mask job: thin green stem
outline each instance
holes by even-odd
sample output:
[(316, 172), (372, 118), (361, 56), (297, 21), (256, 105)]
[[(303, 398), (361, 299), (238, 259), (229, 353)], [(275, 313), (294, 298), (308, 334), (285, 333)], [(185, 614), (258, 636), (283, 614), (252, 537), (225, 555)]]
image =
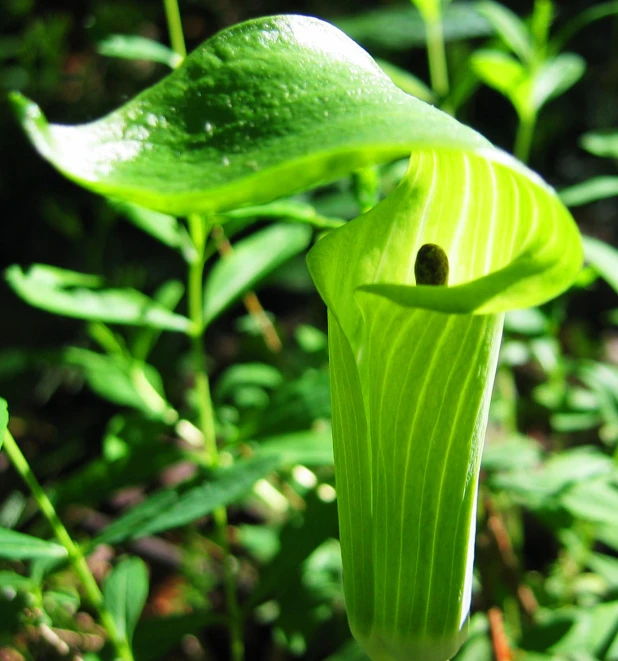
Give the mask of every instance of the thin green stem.
[(56, 538), (66, 550), (71, 564), (83, 585), (88, 600), (98, 613), (100, 620), (115, 648), (118, 656), (123, 661), (135, 661), (128, 641), (119, 632), (114, 619), (112, 615), (105, 605), (102, 593), (92, 573), (80, 548), (73, 540), (59, 518), (54, 507), (33, 472), (11, 433), (7, 429), (4, 440), (4, 449), (15, 468), (30, 490), (37, 503), (40, 510), (50, 524)]
[(425, 19), (427, 42), (427, 47), (431, 86), (433, 91), (440, 99), (444, 99), (447, 95), (449, 91), (449, 83), (443, 30), (441, 16), (438, 16)]
[[(205, 260), (207, 237), (210, 226), (203, 217), (193, 214), (188, 218), (190, 234), (198, 256), (190, 266), (188, 282), (189, 315), (193, 325), (192, 344), (199, 423), (203, 435), (206, 452), (206, 461), (209, 466), (214, 467), (219, 466), (219, 456), (217, 448), (213, 409), (206, 366), (206, 358), (203, 345), (204, 336), (203, 299), (203, 275)], [(242, 618), (237, 598), (236, 582), (227, 532), (228, 521), (226, 507), (219, 507), (213, 513), (219, 543), (223, 551), (224, 588), (228, 610), (231, 652), (232, 661), (244, 661), (244, 645), (242, 633)]]
[(197, 396), (197, 407), (200, 429), (204, 437), (204, 444), (206, 452), (206, 462), (209, 466), (216, 467), (219, 462), (210, 388), (206, 368), (206, 358), (203, 345), (204, 333), (203, 308), (203, 281), (204, 259), (206, 240), (206, 225), (203, 218), (198, 215), (194, 214), (189, 217), (189, 229), (198, 257), (190, 264), (188, 280), (188, 295), (189, 315), (193, 325), (192, 342), (193, 359), (195, 374), (195, 385)]
[(178, 55), (184, 59), (187, 54), (184, 37), (180, 12), (177, 0), (164, 0), (164, 4), (170, 39), (171, 47)]
[(528, 163), (536, 122), (536, 114), (531, 114), (527, 116), (520, 116), (514, 147), (514, 156), (524, 163)]

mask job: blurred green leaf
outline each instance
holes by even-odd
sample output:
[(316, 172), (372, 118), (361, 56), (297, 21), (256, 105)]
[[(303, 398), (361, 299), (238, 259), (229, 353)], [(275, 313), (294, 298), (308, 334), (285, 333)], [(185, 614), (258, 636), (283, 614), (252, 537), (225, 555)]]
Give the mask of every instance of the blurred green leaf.
[(5, 588), (11, 588), (17, 591), (29, 591), (36, 587), (36, 585), (31, 578), (18, 574), (12, 571), (0, 571), (0, 589)]
[(37, 558), (63, 558), (67, 556), (67, 552), (64, 547), (54, 542), (47, 541), (8, 529), (0, 528), (0, 558), (11, 560), (29, 560)]
[[(581, 139), (581, 144), (584, 149), (593, 154), (600, 157), (609, 157), (618, 159), (618, 130), (608, 130), (606, 131), (592, 132), (584, 134)], [(618, 2), (617, 7), (618, 10)]]
[(524, 335), (542, 335), (547, 333), (549, 328), (549, 321), (542, 311), (537, 308), (528, 308), (526, 309), (508, 311), (505, 316), (504, 328), (506, 332), (516, 333)]
[(587, 479), (571, 486), (565, 493), (560, 496), (560, 503), (575, 517), (587, 521), (591, 521), (602, 524), (615, 524), (618, 510), (618, 487), (602, 477), (597, 479)]
[(232, 255), (221, 257), (213, 267), (205, 282), (204, 295), (204, 323), (209, 324), (242, 295), (259, 284), (260, 281), (286, 261), (306, 248), (311, 240), (311, 228), (305, 226), (280, 224), (268, 227), (235, 244)]
[(142, 293), (132, 289), (112, 289), (96, 291), (90, 288), (99, 286), (102, 281), (98, 277), (40, 264), (31, 266), (26, 273), (16, 264), (6, 270), (6, 279), (15, 293), (31, 305), (49, 312), (76, 318), (123, 324), (146, 326), (185, 332), (191, 328), (189, 319), (171, 312)]
[(553, 660), (557, 654), (559, 659), (581, 659), (615, 661), (615, 657), (606, 656), (618, 630), (618, 601), (588, 607), (567, 607), (542, 611), (536, 619), (538, 623), (526, 632), (521, 642), (522, 651), (534, 651), (550, 653)]
[(478, 612), (471, 617), (468, 639), (454, 658), (453, 661), (491, 661), (495, 658), (486, 613)]
[(132, 203), (110, 200), (110, 205), (137, 227), (165, 245), (172, 248), (178, 248), (184, 245), (188, 239), (186, 231), (175, 217), (148, 209)]
[(321, 431), (307, 431), (285, 434), (260, 441), (257, 452), (259, 456), (269, 456), (278, 457), (281, 465), (288, 466), (299, 464), (306, 466), (324, 466), (333, 464), (332, 432), (328, 429)]
[(140, 558), (131, 557), (123, 560), (114, 567), (103, 583), (103, 592), (104, 602), (114, 619), (117, 627), (118, 633), (130, 643), (142, 610), (146, 602), (149, 588), (148, 571), (146, 565)]
[(562, 189), (559, 193), (561, 200), (569, 207), (576, 207), (612, 197), (618, 196), (618, 177), (614, 176), (598, 176), (581, 183)]
[(271, 389), (279, 386), (283, 383), (284, 378), (280, 371), (273, 366), (263, 363), (239, 363), (228, 368), (221, 376), (216, 383), (214, 390), (215, 397), (219, 400), (224, 400), (231, 397), (240, 388), (244, 386), (258, 386), (264, 388)]
[(605, 581), (608, 587), (615, 590), (618, 586), (618, 558), (610, 556), (605, 554), (593, 552), (588, 557), (586, 563), (590, 569), (600, 575)]
[(584, 255), (587, 263), (591, 265), (612, 288), (618, 293), (618, 250), (606, 243), (597, 239), (587, 236), (583, 236)]
[(284, 199), (261, 205), (244, 207), (225, 212), (221, 215), (226, 218), (226, 234), (230, 237), (230, 230), (236, 225), (230, 221), (235, 221), (243, 223), (241, 229), (258, 219), (271, 219), (282, 220), (286, 222), (307, 224), (317, 228), (325, 229), (338, 227), (345, 223), (343, 219), (335, 217), (329, 217), (319, 214), (313, 205), (296, 199)]
[(489, 0), (476, 3), (475, 8), (492, 26), (496, 32), (512, 52), (524, 62), (529, 62), (533, 54), (533, 48), (530, 34), (524, 22), (514, 13), (503, 5)]
[(115, 544), (128, 540), (155, 534), (190, 523), (210, 513), (217, 508), (235, 502), (249, 491), (257, 480), (264, 478), (270, 472), (276, 469), (279, 463), (275, 457), (266, 457), (253, 460), (240, 461), (232, 467), (216, 471), (211, 478), (196, 484), (183, 484), (157, 493), (108, 526), (93, 544)]
[(540, 467), (542, 454), (540, 445), (532, 438), (518, 434), (505, 439), (488, 440), (484, 447), (481, 465), (483, 470), (494, 471), (531, 470)]
[(595, 448), (586, 446), (574, 449), (566, 450), (552, 456), (532, 472), (529, 467), (514, 467), (514, 470), (494, 474), (490, 476), (490, 483), (494, 489), (507, 491), (518, 497), (529, 507), (535, 510), (559, 503), (555, 499), (577, 483), (587, 484), (591, 479), (612, 474), (614, 470), (612, 459)]
[(538, 71), (534, 74), (531, 100), (534, 107), (537, 111), (550, 100), (559, 96), (569, 89), (583, 76), (586, 67), (585, 60), (580, 56), (573, 53), (561, 53), (554, 58), (543, 63)]
[(330, 405), (329, 376), (327, 369), (309, 369), (298, 378), (294, 380), (287, 380), (272, 395), (267, 409), (259, 412), (245, 423), (241, 430), (241, 438), (269, 438), (298, 431), (307, 431), (318, 419), (329, 420), (331, 412)]
[(520, 114), (525, 111), (525, 92), (520, 91), (527, 80), (527, 73), (522, 64), (508, 54), (497, 50), (479, 49), (471, 56), (470, 64), (475, 74), (487, 85), (495, 89), (510, 100)]
[[(146, 327), (138, 329), (131, 344), (131, 355), (137, 360), (145, 361), (149, 354), (156, 344), (161, 334), (162, 329)], [(169, 280), (161, 285), (153, 294), (153, 301), (171, 311), (175, 310), (182, 298), (185, 290), (184, 286), (180, 281), (174, 280)]]
[(420, 79), (409, 72), (384, 60), (376, 59), (377, 62), (381, 68), (391, 79), (397, 86), (405, 92), (415, 97), (428, 103), (435, 103), (435, 96), (431, 89)]
[(76, 347), (70, 347), (63, 353), (63, 359), (66, 364), (78, 367), (82, 370), (88, 385), (102, 398), (120, 405), (136, 408), (149, 417), (171, 423), (176, 421), (178, 415), (165, 399), (161, 377), (154, 366), (119, 355), (109, 356)]
[[(408, 3), (382, 7), (364, 12), (355, 16), (336, 19), (332, 21), (349, 36), (371, 50), (398, 51), (426, 47), (426, 28), (419, 11)], [(476, 9), (473, 3), (463, 2), (452, 2), (443, 9), (442, 22), (445, 41), (448, 42), (486, 36), (492, 33), (492, 26)]]
[(109, 36), (97, 43), (97, 52), (102, 55), (109, 57), (128, 59), (152, 61), (167, 65), (172, 69), (178, 66), (182, 61), (182, 57), (169, 48), (153, 40), (141, 36), (116, 34)]

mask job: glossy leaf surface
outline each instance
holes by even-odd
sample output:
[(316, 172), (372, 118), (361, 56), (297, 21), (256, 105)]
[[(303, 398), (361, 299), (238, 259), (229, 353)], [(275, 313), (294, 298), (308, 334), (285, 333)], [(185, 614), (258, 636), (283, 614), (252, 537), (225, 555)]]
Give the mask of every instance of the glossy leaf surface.
[(197, 211), (212, 212), (264, 202), (338, 177), (365, 165), (407, 155), (414, 146), (457, 144), (480, 148), (488, 145), (479, 135), (401, 91), (362, 49), (331, 25), (308, 17), (282, 16), (252, 20), (225, 30), (201, 45), (167, 78), (101, 120), (81, 126), (49, 125), (37, 105), (16, 94), (12, 102), (22, 123), (39, 152), (65, 174), (89, 189), (168, 213), (183, 215)]

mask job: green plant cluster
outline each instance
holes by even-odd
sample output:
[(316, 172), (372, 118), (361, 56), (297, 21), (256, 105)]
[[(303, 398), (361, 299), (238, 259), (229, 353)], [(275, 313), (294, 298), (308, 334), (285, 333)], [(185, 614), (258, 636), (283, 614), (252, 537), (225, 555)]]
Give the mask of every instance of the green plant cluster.
[[(129, 76), (161, 74), (161, 79), (89, 123), (51, 122), (31, 98), (53, 98), (65, 59), (78, 67), (64, 19), (31, 19), (31, 4), (13, 0), (2, 11), (25, 26), (20, 37), (0, 39), (1, 84), (31, 146), (57, 171), (40, 216), (80, 257), (60, 261), (49, 245), (9, 261), (4, 297), (19, 311), (24, 344), (0, 347), (0, 658), (147, 661), (159, 659), (273, 659), (409, 661), (613, 661), (618, 658), (618, 253), (594, 214), (616, 215), (606, 201), (618, 195), (618, 129), (603, 124), (584, 126), (580, 142), (588, 167), (558, 193), (525, 164), (543, 162), (545, 115), (567, 106), (589, 74), (577, 40), (616, 21), (618, 3), (602, 2), (564, 18), (552, 0), (537, 0), (525, 19), (496, 2), (421, 0), (329, 21), (289, 14), (245, 21), (219, 32), (187, 54), (180, 9), (174, 0), (162, 3), (171, 47), (144, 35), (115, 33), (124, 27), (109, 4), (108, 31), (97, 36), (99, 59)], [(461, 122), (484, 94), (499, 105), (498, 93), (513, 108), (510, 155)], [(402, 54), (427, 53), (428, 82), (404, 68)], [(585, 312), (596, 301), (594, 325)], [(96, 210), (90, 222), (79, 206)]]

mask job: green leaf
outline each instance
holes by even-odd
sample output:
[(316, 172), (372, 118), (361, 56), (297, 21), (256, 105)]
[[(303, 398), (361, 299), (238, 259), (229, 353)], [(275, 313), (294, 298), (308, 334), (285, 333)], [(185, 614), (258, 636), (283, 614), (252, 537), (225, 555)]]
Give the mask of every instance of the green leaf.
[(575, 517), (587, 521), (591, 521), (603, 524), (613, 525), (616, 521), (616, 513), (618, 506), (618, 488), (603, 477), (593, 480), (589, 480), (574, 485), (560, 497), (561, 504)]
[(618, 250), (612, 246), (602, 241), (588, 236), (583, 236), (584, 253), (586, 262), (591, 265), (612, 288), (618, 293)]
[(524, 23), (519, 17), (506, 7), (498, 3), (487, 0), (476, 3), (476, 8), (479, 13), (486, 18), (493, 27), (497, 33), (512, 52), (524, 62), (528, 62), (532, 58), (533, 50), (531, 38), (530, 34)]
[(115, 34), (117, 35), (111, 35), (98, 42), (97, 47), (97, 52), (102, 55), (109, 57), (128, 59), (152, 61), (167, 65), (172, 69), (178, 66), (182, 61), (182, 57), (167, 47), (155, 41), (141, 36)]
[(561, 190), (559, 194), (562, 201), (569, 207), (581, 206), (596, 201), (618, 196), (618, 177), (614, 176), (599, 176)]
[(141, 559), (136, 557), (123, 559), (106, 578), (103, 585), (103, 592), (104, 602), (114, 619), (120, 636), (131, 643), (134, 631), (147, 598), (149, 585), (147, 567)]
[(259, 443), (258, 456), (272, 456), (277, 458), (281, 465), (293, 466), (299, 464), (306, 466), (312, 466), (333, 465), (332, 433), (328, 431), (306, 431), (287, 434), (263, 440)]
[(242, 208), (225, 212), (224, 216), (228, 219), (244, 220), (248, 219), (254, 221), (258, 219), (276, 219), (290, 222), (307, 224), (322, 229), (327, 228), (332, 229), (342, 225), (346, 222), (339, 218), (321, 216), (312, 205), (292, 199), (276, 201), (268, 204)]
[(144, 326), (186, 332), (191, 328), (189, 319), (171, 312), (140, 292), (132, 289), (121, 289), (95, 290), (101, 283), (101, 279), (96, 276), (73, 272), (45, 265), (32, 265), (26, 273), (16, 264), (6, 270), (6, 280), (15, 293), (31, 305), (49, 312), (71, 317), (105, 322)]
[(537, 111), (550, 100), (559, 96), (565, 92), (571, 87), (583, 76), (586, 66), (583, 58), (573, 53), (563, 53), (544, 63), (535, 75), (532, 88), (532, 102)]
[(423, 101), (430, 103), (435, 103), (435, 96), (431, 89), (420, 79), (404, 69), (383, 60), (376, 60), (381, 68), (401, 90)]
[(94, 543), (116, 544), (129, 539), (135, 539), (185, 525), (210, 513), (219, 507), (235, 502), (249, 491), (257, 480), (261, 479), (277, 467), (278, 461), (271, 456), (250, 461), (240, 462), (231, 468), (218, 470), (212, 478), (192, 486), (182, 485), (155, 494), (107, 527)]
[[(413, 48), (422, 48), (426, 46), (426, 28), (425, 23), (419, 11), (409, 3), (383, 6), (350, 17), (335, 19), (333, 22), (352, 38), (362, 44), (371, 51), (401, 51)], [(491, 24), (477, 11), (471, 2), (453, 2), (444, 7), (442, 15), (442, 25), (445, 42), (452, 42), (490, 35), (493, 30)]]
[(604, 655), (610, 648), (618, 628), (618, 601), (583, 607), (569, 606), (552, 610), (547, 609), (539, 613), (535, 626), (527, 630), (521, 640), (521, 649), (550, 652), (552, 658), (577, 659), (582, 658), (587, 660), (604, 659), (611, 661), (617, 657)]
[(0, 590), (3, 588), (11, 588), (17, 591), (30, 591), (36, 588), (35, 582), (30, 578), (11, 571), (0, 571)]
[(511, 101), (520, 115), (525, 113), (526, 108), (525, 104), (527, 95), (526, 83), (528, 83), (528, 75), (522, 64), (509, 55), (500, 51), (485, 49), (480, 49), (473, 54), (470, 60), (470, 64), (475, 74), (487, 85), (495, 89)]
[(169, 247), (176, 248), (181, 247), (184, 243), (184, 235), (186, 234), (176, 218), (167, 214), (163, 214), (137, 205), (126, 202), (119, 202), (110, 200), (111, 206), (124, 216), (137, 227)]
[(618, 159), (618, 130), (609, 130), (601, 132), (591, 132), (582, 136), (581, 141), (582, 147), (587, 151), (595, 155), (602, 157), (608, 157)]
[(211, 271), (206, 281), (204, 289), (204, 323), (209, 324), (234, 302), (287, 260), (305, 249), (308, 245), (312, 235), (311, 228), (300, 225), (288, 225), (281, 224), (268, 227), (235, 244), (233, 253), (229, 256), (220, 258)]
[(317, 19), (299, 16), (280, 16), (253, 20), (230, 28), (211, 38), (182, 62), (181, 66), (159, 83), (101, 120), (80, 126), (49, 125), (38, 107), (18, 94), (12, 95), (13, 107), (38, 151), (68, 177), (96, 192), (178, 216), (196, 212), (217, 212), (247, 204), (258, 204), (325, 182), (367, 165), (408, 155), (413, 147), (458, 145), (480, 150), (488, 145), (479, 135), (398, 89), (367, 54), (337, 29)]
[(41, 558), (63, 558), (67, 556), (67, 552), (64, 547), (56, 543), (47, 541), (8, 529), (0, 528), (0, 558), (11, 560), (29, 560)]
[(609, 588), (615, 589), (618, 588), (618, 559), (604, 554), (592, 552), (587, 559), (587, 564), (589, 568), (603, 577)]
[(63, 354), (64, 362), (82, 369), (89, 386), (100, 396), (116, 404), (136, 408), (149, 417), (171, 423), (177, 421), (177, 414), (164, 398), (162, 379), (154, 367), (121, 355), (108, 356), (77, 347), (69, 347)]

